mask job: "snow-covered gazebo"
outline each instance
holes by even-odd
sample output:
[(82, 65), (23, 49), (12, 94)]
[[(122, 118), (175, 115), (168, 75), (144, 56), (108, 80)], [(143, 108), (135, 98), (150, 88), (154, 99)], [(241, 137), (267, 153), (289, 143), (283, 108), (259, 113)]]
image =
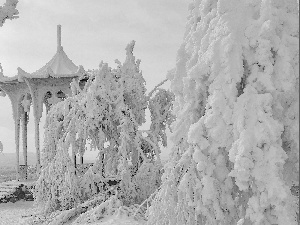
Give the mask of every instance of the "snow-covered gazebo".
[(16, 164), (17, 176), (19, 177), (20, 173), (19, 152), (20, 130), (20, 124), (22, 128), (22, 132), (24, 164), (25, 173), (27, 174), (27, 126), (29, 119), (30, 106), (33, 105), (33, 110), (35, 129), (35, 143), (37, 162), (37, 171), (40, 167), (40, 156), (39, 125), (43, 109), (43, 104), (45, 104), (47, 113), (51, 106), (62, 100), (71, 94), (70, 85), (71, 81), (85, 74), (85, 71), (82, 66), (77, 66), (68, 58), (61, 45), (61, 25), (57, 25), (57, 51), (53, 58), (44, 66), (35, 72), (31, 73), (26, 72), (20, 68), (18, 68), (18, 74), (13, 77), (7, 77), (3, 75), (3, 71), (0, 65), (0, 95), (5, 96), (6, 94), (10, 98), (13, 111), (13, 115), (15, 127), (16, 159)]

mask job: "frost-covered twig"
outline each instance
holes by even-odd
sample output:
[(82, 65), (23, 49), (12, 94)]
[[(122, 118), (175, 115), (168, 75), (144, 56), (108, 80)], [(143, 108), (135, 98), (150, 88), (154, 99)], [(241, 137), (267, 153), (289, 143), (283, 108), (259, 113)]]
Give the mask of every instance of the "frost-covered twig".
[(167, 79), (164, 80), (157, 85), (156, 85), (152, 91), (150, 91), (147, 97), (148, 99), (149, 100), (154, 92), (162, 85), (167, 81), (169, 80)]
[(148, 204), (147, 205), (146, 209), (148, 210), (149, 206), (149, 202), (152, 201), (160, 189), (161, 188), (157, 188), (157, 190), (153, 193), (146, 199), (141, 203), (133, 215), (134, 219), (136, 215), (144, 204)]

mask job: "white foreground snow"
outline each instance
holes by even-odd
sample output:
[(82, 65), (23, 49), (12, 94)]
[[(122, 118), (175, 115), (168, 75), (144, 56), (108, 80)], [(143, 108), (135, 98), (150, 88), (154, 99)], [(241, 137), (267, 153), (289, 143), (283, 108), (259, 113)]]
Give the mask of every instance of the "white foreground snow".
[(26, 221), (30, 215), (34, 214), (35, 212), (34, 208), (33, 207), (33, 201), (19, 201), (15, 203), (8, 202), (10, 203), (4, 203), (0, 204), (0, 225), (26, 225)]
[(140, 223), (132, 219), (125, 216), (124, 217), (116, 216), (111, 216), (106, 218), (101, 221), (93, 223), (87, 223), (83, 225), (88, 225), (118, 225), (143, 225), (143, 223)]
[[(0, 225), (29, 225), (29, 222), (34, 214), (36, 214), (37, 210), (33, 206), (34, 202), (24, 201), (19, 201), (15, 203), (6, 203), (0, 204)], [(141, 225), (144, 223), (140, 223), (132, 219), (125, 216), (114, 215), (106, 218), (98, 222), (90, 223), (87, 224), (91, 225)], [(73, 223), (66, 223), (70, 225)]]

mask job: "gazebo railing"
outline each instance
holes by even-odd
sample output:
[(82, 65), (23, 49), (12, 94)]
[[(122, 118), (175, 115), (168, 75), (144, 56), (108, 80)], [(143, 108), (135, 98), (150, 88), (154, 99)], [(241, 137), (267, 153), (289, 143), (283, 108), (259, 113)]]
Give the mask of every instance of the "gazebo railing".
[(37, 173), (36, 166), (34, 165), (30, 165), (26, 167), (25, 165), (19, 165), (19, 179), (22, 180), (35, 180), (37, 177), (36, 171)]
[(93, 163), (86, 163), (82, 164), (76, 164), (76, 173), (78, 176), (82, 176), (92, 165), (93, 167)]
[[(25, 165), (19, 165), (19, 179), (22, 180), (33, 180), (37, 178), (37, 171), (36, 166), (32, 165), (27, 166), (27, 169)], [(76, 167), (76, 173), (78, 176), (82, 176), (92, 165), (93, 167), (93, 163), (85, 163), (83, 164), (77, 164)]]

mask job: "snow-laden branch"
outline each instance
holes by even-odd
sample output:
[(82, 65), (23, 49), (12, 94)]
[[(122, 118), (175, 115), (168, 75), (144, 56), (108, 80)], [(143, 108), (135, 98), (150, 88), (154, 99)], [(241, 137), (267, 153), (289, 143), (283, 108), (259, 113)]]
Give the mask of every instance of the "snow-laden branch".
[(19, 12), (18, 11), (16, 8), (18, 1), (19, 0), (6, 0), (6, 1), (3, 6), (0, 6), (0, 27), (2, 27), (6, 20), (8, 19), (12, 20), (13, 19), (15, 19), (19, 17), (17, 16)]
[[(275, 2), (271, 1), (235, 1), (236, 4), (230, 4), (226, 1), (206, 0), (208, 1), (194, 1), (190, 6), (190, 12), (183, 43), (178, 52), (176, 68), (169, 74), (172, 90), (175, 95), (174, 110), (177, 119), (172, 125), (173, 129), (172, 138), (174, 146), (171, 151), (171, 158), (166, 166), (163, 182), (159, 191), (149, 209), (148, 225), (170, 224), (261, 224), (298, 225), (299, 215), (298, 197), (291, 191), (293, 187), (299, 188), (299, 133), (298, 129), (299, 119), (299, 70), (295, 69), (299, 67), (299, 27), (298, 4), (297, 0)], [(153, 107), (153, 114), (158, 113), (157, 107)]]

